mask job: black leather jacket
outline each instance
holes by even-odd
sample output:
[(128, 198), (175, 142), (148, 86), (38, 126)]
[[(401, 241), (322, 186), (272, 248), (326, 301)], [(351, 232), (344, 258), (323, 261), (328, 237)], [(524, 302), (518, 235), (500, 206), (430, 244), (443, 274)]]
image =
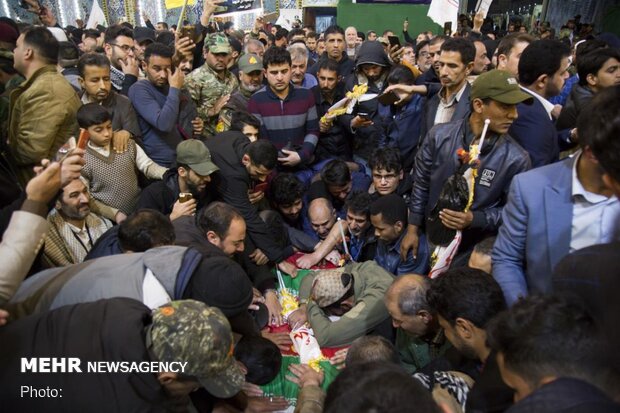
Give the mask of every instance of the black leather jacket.
[(575, 84), (564, 106), (556, 123), (556, 128), (559, 130), (573, 128), (577, 127), (577, 119), (580, 113), (591, 100), (594, 96), (594, 92), (590, 88)]
[[(468, 117), (467, 119), (436, 125), (431, 129), (417, 154), (414, 169), (414, 182), (410, 204), (409, 224), (420, 226), (436, 204), (445, 181), (456, 171), (460, 164), (456, 151), (461, 148), (467, 150), (474, 137), (469, 130)], [(528, 153), (508, 135), (495, 135), (489, 132), (486, 137), (475, 184), (474, 200), (471, 207), (474, 217), (469, 229), (485, 232), (496, 232), (501, 222), (501, 212), (505, 203), (512, 177), (529, 169), (531, 164)]]

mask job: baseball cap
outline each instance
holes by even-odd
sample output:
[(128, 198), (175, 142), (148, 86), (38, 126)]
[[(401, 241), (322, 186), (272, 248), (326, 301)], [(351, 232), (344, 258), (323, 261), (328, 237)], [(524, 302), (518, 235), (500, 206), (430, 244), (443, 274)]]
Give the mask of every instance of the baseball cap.
[(136, 27), (134, 30), (134, 38), (139, 44), (148, 40), (148, 41), (155, 42), (155, 33), (153, 29), (146, 27)]
[(214, 396), (222, 398), (230, 398), (239, 392), (244, 381), (244, 377), (233, 355), (233, 337), (229, 322), (219, 309), (194, 300), (178, 300), (169, 303), (152, 311), (151, 337), (153, 352), (160, 362), (187, 362), (183, 374), (196, 377), (203, 387)]
[(347, 292), (351, 286), (353, 278), (352, 275), (344, 272), (344, 267), (340, 268), (319, 271), (313, 283), (311, 293), (311, 297), (321, 308), (326, 307), (334, 303), (343, 297)]
[(195, 139), (189, 139), (182, 142), (177, 145), (177, 156), (176, 154), (177, 163), (189, 166), (193, 171), (202, 176), (207, 176), (220, 169), (211, 161), (211, 156), (209, 150), (202, 141)]
[(211, 53), (231, 53), (231, 47), (227, 37), (225, 35), (217, 33), (212, 33), (214, 34), (209, 35), (205, 41), (205, 45)]
[(19, 33), (9, 24), (4, 22), (0, 22), (0, 41), (3, 42), (9, 43), (14, 45), (19, 37)]
[(263, 64), (262, 60), (259, 56), (254, 54), (249, 53), (244, 55), (239, 59), (238, 66), (239, 70), (246, 74), (257, 71), (263, 71)]
[(471, 100), (478, 98), (481, 99), (489, 98), (505, 104), (517, 104), (522, 102), (533, 103), (533, 97), (520, 89), (517, 79), (513, 75), (506, 71), (496, 69), (482, 74), (474, 81), (470, 94)]

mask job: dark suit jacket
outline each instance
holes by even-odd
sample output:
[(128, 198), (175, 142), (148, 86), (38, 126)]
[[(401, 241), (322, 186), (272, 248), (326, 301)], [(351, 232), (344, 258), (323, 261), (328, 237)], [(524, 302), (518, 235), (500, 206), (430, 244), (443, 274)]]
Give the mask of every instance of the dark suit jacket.
[[(440, 95), (438, 93), (427, 99), (425, 106), (425, 110), (423, 115), (419, 143), (421, 145), (428, 132), (434, 125), (434, 121), (440, 101)], [(450, 121), (454, 121), (466, 118), (470, 113), (470, 94), (471, 86), (467, 83), (461, 98), (457, 103), (456, 108)]]
[(532, 168), (546, 165), (558, 161), (560, 149), (564, 149), (568, 145), (566, 142), (569, 131), (557, 131), (554, 123), (550, 118), (542, 103), (535, 98), (531, 105), (523, 103), (517, 105), (518, 115), (518, 119), (514, 122), (509, 130), (509, 135), (515, 139), (529, 154), (532, 162)]

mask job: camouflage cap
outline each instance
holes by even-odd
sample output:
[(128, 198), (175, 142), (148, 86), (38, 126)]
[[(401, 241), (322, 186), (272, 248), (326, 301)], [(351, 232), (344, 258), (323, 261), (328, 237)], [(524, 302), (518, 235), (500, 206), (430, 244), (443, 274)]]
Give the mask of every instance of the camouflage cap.
[(263, 71), (263, 64), (262, 60), (259, 56), (255, 54), (247, 53), (242, 56), (239, 60), (238, 65), (239, 70), (245, 74), (257, 71)]
[(231, 53), (231, 47), (228, 39), (225, 35), (218, 33), (211, 33), (205, 40), (205, 48), (208, 48), (209, 52), (216, 54), (221, 53), (227, 53), (225, 54)]
[(326, 307), (334, 303), (343, 297), (347, 292), (351, 286), (353, 277), (349, 274), (344, 272), (344, 267), (335, 269), (323, 270), (319, 271), (313, 282), (311, 293), (311, 297), (321, 308)]
[(160, 362), (188, 362), (183, 374), (196, 377), (204, 388), (216, 397), (225, 398), (231, 397), (238, 393), (244, 381), (244, 377), (233, 356), (233, 338), (229, 322), (219, 309), (194, 300), (182, 300), (171, 302), (154, 310), (152, 314), (153, 318), (151, 332), (153, 351)]

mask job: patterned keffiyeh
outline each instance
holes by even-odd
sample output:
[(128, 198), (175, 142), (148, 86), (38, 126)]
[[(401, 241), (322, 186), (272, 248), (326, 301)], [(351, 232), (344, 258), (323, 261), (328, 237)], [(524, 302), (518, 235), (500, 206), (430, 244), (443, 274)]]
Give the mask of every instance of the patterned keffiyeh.
[(433, 397), (436, 401), (439, 399), (443, 401), (453, 402), (452, 407), (460, 407), (460, 411), (464, 413), (468, 393), (474, 382), (471, 378), (463, 373), (457, 372), (435, 371), (432, 376), (422, 373), (416, 373), (412, 376), (426, 387), (428, 391), (432, 392)]

